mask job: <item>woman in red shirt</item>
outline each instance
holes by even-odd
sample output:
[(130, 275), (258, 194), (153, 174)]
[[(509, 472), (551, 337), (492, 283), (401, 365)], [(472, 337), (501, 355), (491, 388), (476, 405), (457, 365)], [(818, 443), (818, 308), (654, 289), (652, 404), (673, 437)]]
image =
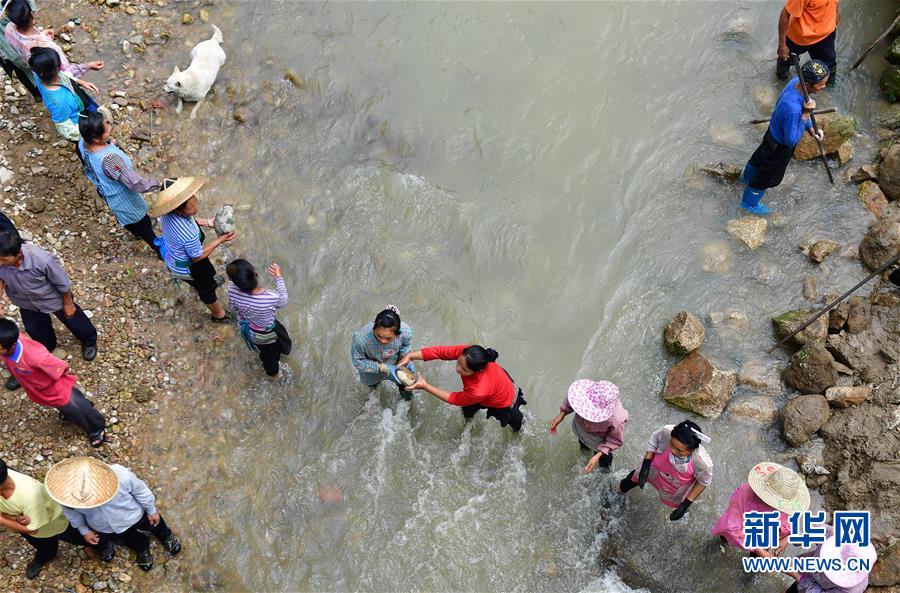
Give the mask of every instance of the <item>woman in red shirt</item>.
[(510, 425), (514, 431), (519, 431), (523, 421), (523, 415), (519, 408), (527, 404), (522, 392), (503, 368), (495, 362), (499, 355), (493, 348), (486, 349), (479, 345), (430, 346), (410, 353), (398, 361), (400, 366), (407, 365), (412, 359), (425, 361), (436, 360), (456, 361), (456, 371), (462, 379), (463, 391), (447, 392), (431, 385), (422, 377), (409, 389), (422, 389), (441, 400), (452, 405), (460, 406), (466, 419), (473, 417), (480, 409), (487, 409), (487, 417), (494, 417), (504, 426)]

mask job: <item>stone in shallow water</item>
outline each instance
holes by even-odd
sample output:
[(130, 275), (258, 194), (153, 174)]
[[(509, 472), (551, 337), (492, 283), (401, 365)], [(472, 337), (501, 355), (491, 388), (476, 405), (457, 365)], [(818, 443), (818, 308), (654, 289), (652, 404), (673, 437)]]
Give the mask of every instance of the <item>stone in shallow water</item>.
[(728, 410), (733, 417), (738, 417), (750, 419), (762, 422), (770, 422), (774, 420), (778, 413), (778, 409), (772, 397), (761, 395), (759, 396), (754, 396), (732, 401), (729, 405)]
[(731, 270), (734, 264), (734, 257), (728, 244), (721, 241), (705, 244), (701, 250), (703, 260), (702, 269), (706, 272), (721, 273), (725, 273)]
[(755, 249), (762, 245), (765, 240), (765, 234), (767, 226), (767, 222), (765, 218), (747, 215), (737, 219), (729, 220), (726, 225), (727, 232), (738, 240), (750, 249)]
[(224, 205), (218, 209), (215, 215), (214, 226), (215, 232), (220, 236), (235, 231), (234, 216), (234, 210), (232, 206), (228, 205)]
[(734, 371), (718, 369), (696, 350), (671, 368), (667, 374), (663, 395), (664, 400), (678, 407), (708, 418), (716, 418), (721, 414), (736, 384), (736, 375)]

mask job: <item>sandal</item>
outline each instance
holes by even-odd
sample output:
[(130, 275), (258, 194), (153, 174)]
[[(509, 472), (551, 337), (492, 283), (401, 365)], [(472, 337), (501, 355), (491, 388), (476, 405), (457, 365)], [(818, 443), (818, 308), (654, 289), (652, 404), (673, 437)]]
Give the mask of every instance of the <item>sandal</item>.
[(105, 431), (106, 430), (102, 430), (98, 435), (91, 437), (90, 441), (90, 445), (94, 448), (99, 448), (106, 442)]
[(210, 315), (210, 320), (215, 323), (228, 323), (234, 321), (234, 316), (230, 313), (226, 311), (224, 316), (220, 318), (217, 318)]

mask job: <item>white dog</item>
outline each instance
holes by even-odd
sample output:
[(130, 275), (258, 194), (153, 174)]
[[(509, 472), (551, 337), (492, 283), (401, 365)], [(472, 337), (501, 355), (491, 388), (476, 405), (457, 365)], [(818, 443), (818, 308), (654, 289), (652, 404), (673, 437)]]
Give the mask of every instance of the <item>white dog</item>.
[(183, 101), (193, 101), (197, 102), (190, 114), (190, 119), (194, 118), (197, 110), (217, 78), (219, 70), (226, 60), (226, 54), (220, 45), (223, 41), (222, 33), (219, 28), (213, 25), (214, 32), (211, 38), (196, 45), (191, 52), (191, 62), (189, 68), (181, 72), (176, 65), (173, 72), (168, 79), (164, 87), (165, 92), (177, 94), (179, 99), (176, 113), (181, 113)]

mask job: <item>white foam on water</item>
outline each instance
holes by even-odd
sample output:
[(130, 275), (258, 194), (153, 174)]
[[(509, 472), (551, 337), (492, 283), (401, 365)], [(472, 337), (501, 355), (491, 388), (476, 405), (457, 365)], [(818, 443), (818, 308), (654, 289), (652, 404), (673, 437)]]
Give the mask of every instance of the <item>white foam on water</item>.
[(618, 576), (614, 571), (608, 571), (602, 576), (593, 580), (584, 587), (579, 593), (651, 593), (645, 589), (633, 589), (627, 586)]

